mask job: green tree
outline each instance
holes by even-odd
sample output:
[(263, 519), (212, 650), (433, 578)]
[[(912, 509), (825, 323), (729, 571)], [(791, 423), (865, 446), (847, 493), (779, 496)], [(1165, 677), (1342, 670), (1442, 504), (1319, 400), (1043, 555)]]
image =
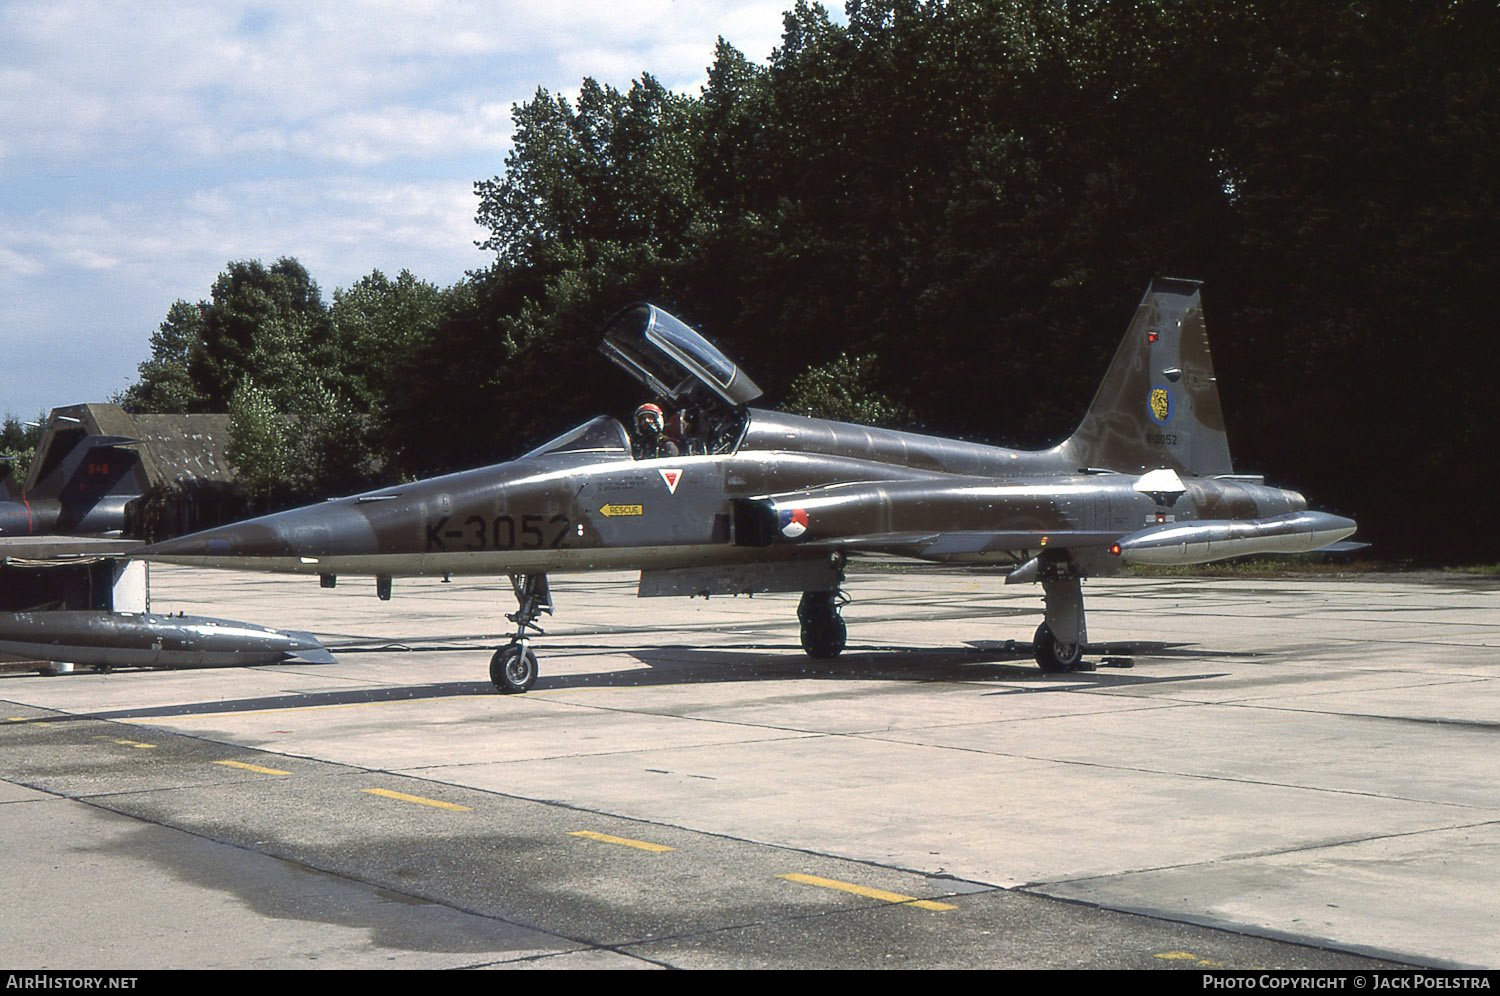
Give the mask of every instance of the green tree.
[(226, 456), (254, 502), (269, 506), (289, 493), (288, 478), (291, 466), (290, 451), (295, 430), (270, 393), (258, 387), (251, 378), (246, 377), (230, 400), (230, 439)]
[(330, 314), (338, 356), (327, 375), (356, 411), (382, 417), (390, 397), (407, 387), (406, 367), (414, 353), (429, 341), (449, 305), (444, 291), (404, 270), (393, 281), (377, 269), (346, 288), (335, 290)]
[(138, 365), (139, 379), (115, 400), (129, 412), (183, 413), (204, 410), (205, 403), (189, 371), (189, 358), (203, 338), (203, 304), (192, 304), (180, 299), (170, 307), (166, 318), (151, 337), (151, 358)]
[(851, 358), (842, 354), (832, 362), (819, 367), (810, 368), (792, 380), (782, 410), (808, 416), (878, 426), (898, 425), (910, 421), (910, 411), (870, 387), (876, 358), (872, 355)]
[(178, 299), (151, 340), (151, 358), (139, 365), (140, 379), (117, 399), (130, 412), (223, 412), (247, 374), (272, 391), (297, 390), (296, 383), (310, 375), (300, 369), (309, 363), (325, 368), (333, 361), (330, 318), (316, 283), (298, 261), (285, 257), (269, 267), (258, 261), (232, 261), (214, 282), (209, 300), (192, 304)]
[(298, 261), (283, 258), (270, 268), (259, 262), (234, 262), (216, 279), (209, 299), (193, 304), (178, 300), (151, 341), (152, 357), (140, 365), (140, 379), (118, 399), (131, 411), (230, 411), (236, 437), (230, 460), (264, 506), (356, 490), (388, 479), (393, 472), (392, 450), (404, 442), (390, 418), (392, 400), (410, 391), (410, 367), (416, 355), (427, 347), (450, 307), (466, 298), (462, 289), (444, 291), (404, 271), (394, 280), (377, 271), (334, 293), (332, 306), (324, 305), (316, 283)]
[(12, 493), (19, 493), (25, 482), (38, 444), (47, 413), (39, 413), (34, 422), (25, 423), (12, 413), (7, 413), (0, 425), (0, 492), (8, 487)]
[[(269, 381), (262, 386), (274, 392), (297, 392), (303, 388), (298, 381), (313, 375), (300, 369), (304, 360), (326, 360), (332, 326), (319, 287), (297, 260), (284, 257), (268, 268), (258, 261), (234, 261), (215, 282), (209, 304), (200, 306), (203, 320), (198, 343), (188, 353), (188, 370), (206, 411), (223, 411), (246, 374)], [(259, 368), (265, 363), (275, 367), (268, 372)]]

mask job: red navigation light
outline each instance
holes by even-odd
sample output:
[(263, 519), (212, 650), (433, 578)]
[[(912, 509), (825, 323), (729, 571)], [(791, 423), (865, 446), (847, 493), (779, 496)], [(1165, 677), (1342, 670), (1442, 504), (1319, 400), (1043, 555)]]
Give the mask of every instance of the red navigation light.
[(1122, 552), (1122, 546), (1118, 543), (1110, 545), (1109, 552), (1115, 556), (1120, 556)]

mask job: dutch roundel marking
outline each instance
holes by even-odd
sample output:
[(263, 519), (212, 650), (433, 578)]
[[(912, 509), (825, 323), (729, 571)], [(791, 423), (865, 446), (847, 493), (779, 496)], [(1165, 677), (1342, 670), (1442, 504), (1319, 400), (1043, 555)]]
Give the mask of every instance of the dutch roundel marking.
[(1166, 386), (1157, 386), (1151, 391), (1148, 402), (1151, 416), (1154, 421), (1159, 424), (1164, 424), (1170, 420), (1172, 413), (1172, 398)]
[(803, 535), (808, 530), (808, 516), (803, 508), (781, 510), (779, 514), (780, 531), (788, 538), (795, 539)]
[(660, 474), (669, 491), (669, 493), (675, 495), (675, 491), (682, 475), (682, 469), (659, 469)]

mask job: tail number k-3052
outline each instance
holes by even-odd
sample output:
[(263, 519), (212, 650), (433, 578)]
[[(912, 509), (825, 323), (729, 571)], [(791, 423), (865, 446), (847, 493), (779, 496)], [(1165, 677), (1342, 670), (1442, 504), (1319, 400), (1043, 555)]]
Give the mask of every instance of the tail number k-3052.
[(524, 514), (518, 517), (504, 514), (491, 518), (473, 514), (459, 521), (450, 515), (428, 522), (426, 528), (426, 549), (430, 552), (566, 548), (571, 522), (567, 515)]

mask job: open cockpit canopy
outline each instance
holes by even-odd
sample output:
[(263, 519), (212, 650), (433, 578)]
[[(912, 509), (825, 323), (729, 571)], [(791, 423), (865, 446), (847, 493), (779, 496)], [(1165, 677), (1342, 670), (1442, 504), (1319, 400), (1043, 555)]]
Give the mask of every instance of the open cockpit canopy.
[(730, 406), (741, 407), (761, 395), (761, 389), (713, 345), (691, 328), (663, 310), (647, 303), (636, 303), (622, 310), (606, 323), (600, 348), (605, 355), (657, 395), (679, 404), (687, 403), (700, 388)]

